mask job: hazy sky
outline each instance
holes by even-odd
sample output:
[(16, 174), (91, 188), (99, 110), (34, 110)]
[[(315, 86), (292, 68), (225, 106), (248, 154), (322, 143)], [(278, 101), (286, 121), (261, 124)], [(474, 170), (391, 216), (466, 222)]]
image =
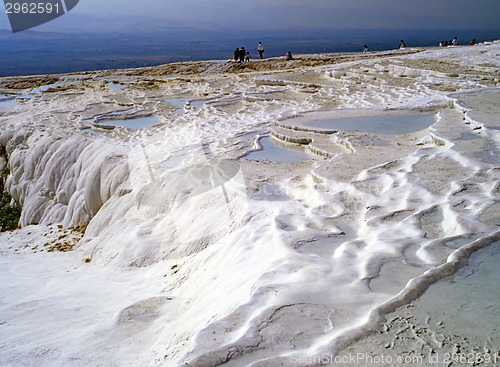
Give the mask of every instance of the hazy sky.
[[(35, 29), (56, 31), (58, 26), (67, 26), (70, 20), (73, 27), (87, 30), (105, 23), (108, 28), (122, 29), (127, 26), (144, 28), (149, 26), (154, 27), (158, 24), (191, 26), (197, 28), (213, 28), (218, 29), (235, 28), (247, 30), (303, 28), (328, 28), (332, 29), (345, 28), (369, 29), (374, 28), (427, 28), (470, 29), (478, 28), (499, 29), (500, 0), (335, 0), (80, 0), (79, 4), (67, 15)], [(5, 12), (0, 20), (0, 28), (10, 29)], [(149, 18), (155, 18), (155, 22), (150, 22)]]

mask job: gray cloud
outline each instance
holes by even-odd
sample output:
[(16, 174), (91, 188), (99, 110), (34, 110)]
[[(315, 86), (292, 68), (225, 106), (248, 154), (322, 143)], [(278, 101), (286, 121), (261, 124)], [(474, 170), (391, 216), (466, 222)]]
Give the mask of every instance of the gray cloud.
[[(197, 28), (216, 29), (239, 29), (237, 30), (324, 28), (332, 29), (347, 28), (363, 29), (386, 28), (404, 28), (408, 29), (435, 28), (473, 29), (475, 28), (500, 29), (498, 18), (500, 11), (500, 0), (492, 0), (367, 0), (203, 0), (80, 0), (78, 6), (73, 9), (73, 26), (86, 28), (84, 21), (78, 22), (78, 16), (99, 19), (102, 24), (107, 23), (106, 29), (115, 26), (120, 30), (131, 22), (134, 27), (148, 27), (148, 17), (167, 25), (180, 25)], [(65, 23), (65, 19), (59, 19), (48, 24), (45, 29), (55, 30), (59, 25)], [(1, 19), (0, 26), (6, 24), (6, 19)], [(151, 27), (157, 26), (155, 22), (151, 22)]]
[(409, 28), (430, 27), (470, 27), (499, 28), (500, 0), (414, 0), (410, 1), (396, 0), (277, 0), (165, 0), (132, 0), (80, 0), (80, 11), (103, 16), (107, 11), (110, 16), (117, 14), (139, 14), (192, 25), (201, 24), (223, 27), (243, 27), (283, 28), (298, 27), (356, 28), (403, 27)]

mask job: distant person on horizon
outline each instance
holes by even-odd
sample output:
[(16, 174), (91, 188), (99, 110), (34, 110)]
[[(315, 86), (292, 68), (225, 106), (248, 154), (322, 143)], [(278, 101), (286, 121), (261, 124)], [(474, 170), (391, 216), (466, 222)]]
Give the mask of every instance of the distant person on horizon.
[(439, 47), (443, 47), (444, 46), (444, 42), (442, 39), (439, 44)]
[(258, 50), (260, 57), (260, 59), (264, 59), (263, 58), (264, 47), (261, 41), (260, 43), (259, 41)]
[(458, 44), (457, 36), (456, 38), (455, 36), (452, 42), (452, 45), (455, 46), (459, 45)]
[(291, 51), (289, 50), (286, 54), (285, 59), (288, 60), (292, 60), (293, 58)]
[(237, 61), (239, 60), (239, 56), (240, 52), (239, 48), (236, 48), (234, 52), (234, 60)]
[(401, 49), (405, 48), (405, 45), (404, 40), (401, 40), (399, 46), (400, 50)]
[(469, 45), (475, 45), (476, 43), (476, 39), (472, 39), (474, 40), (470, 41)]
[(245, 62), (249, 62), (251, 58), (251, 56), (249, 52), (246, 52), (245, 58)]
[(368, 52), (368, 46), (365, 44), (363, 48), (363, 52), (365, 53)]
[(242, 46), (239, 51), (239, 56), (240, 62), (244, 62), (245, 57), (246, 53), (246, 51), (244, 47)]

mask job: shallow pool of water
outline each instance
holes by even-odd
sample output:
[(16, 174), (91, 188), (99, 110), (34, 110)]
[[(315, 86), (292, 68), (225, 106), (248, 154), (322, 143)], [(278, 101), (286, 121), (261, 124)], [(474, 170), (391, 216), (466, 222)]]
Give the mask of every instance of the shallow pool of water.
[(106, 84), (106, 87), (115, 91), (122, 91), (128, 85), (119, 84), (111, 82)]
[(391, 134), (407, 134), (422, 130), (427, 128), (435, 122), (434, 117), (435, 113), (423, 113), (421, 114), (391, 115), (363, 116), (359, 117), (336, 118), (316, 120), (307, 122), (306, 126), (335, 130), (344, 130), (359, 131), (368, 133)]
[(487, 343), (496, 342), (500, 336), (500, 291), (497, 284), (500, 274), (500, 268), (497, 264), (500, 260), (500, 242), (496, 242), (472, 255), (468, 262), (470, 264), (456, 273), (456, 274), (429, 287), (422, 297), (415, 301), (417, 308), (412, 309), (426, 315), (430, 315), (434, 322), (440, 321), (445, 323), (454, 333), (477, 343)]
[(110, 126), (119, 126), (134, 130), (136, 130), (145, 127), (157, 125), (162, 123), (158, 116), (151, 116), (149, 117), (144, 117), (131, 119), (113, 120), (104, 121), (100, 121), (99, 124)]
[(190, 98), (177, 98), (175, 99), (165, 99), (165, 101), (169, 103), (173, 106), (177, 107), (181, 107), (191, 100)]
[(1, 99), (0, 100), (0, 108), (6, 108), (11, 107), (17, 104), (17, 101), (14, 99), (7, 100)]
[(243, 159), (259, 161), (263, 161), (281, 163), (294, 163), (304, 161), (309, 159), (309, 156), (304, 151), (300, 150), (289, 149), (278, 145), (274, 143), (270, 137), (265, 137), (260, 139), (263, 149), (259, 151), (255, 151), (248, 154)]
[(46, 91), (50, 88), (54, 88), (62, 84), (58, 83), (55, 83), (53, 84), (40, 86), (32, 89), (31, 92), (33, 94), (39, 95)]
[(191, 100), (190, 105), (193, 109), (198, 110), (202, 108), (202, 106), (208, 101), (201, 100), (197, 100), (199, 101), (192, 101)]
[(173, 113), (180, 116), (184, 114), (185, 113), (184, 108), (178, 108), (174, 110)]
[(473, 153), (474, 157), (479, 159), (485, 163), (497, 165), (500, 160), (500, 151), (497, 147), (495, 143), (491, 141), (487, 141), (484, 147), (481, 151)]
[(165, 101), (171, 104), (171, 105), (175, 107), (180, 107), (178, 108), (177, 108), (173, 111), (172, 112), (177, 115), (182, 115), (185, 113), (184, 106), (187, 104), (192, 109), (196, 111), (201, 109), (202, 107), (207, 101), (203, 100), (193, 100), (190, 98), (179, 98), (177, 99), (167, 99), (163, 101)]

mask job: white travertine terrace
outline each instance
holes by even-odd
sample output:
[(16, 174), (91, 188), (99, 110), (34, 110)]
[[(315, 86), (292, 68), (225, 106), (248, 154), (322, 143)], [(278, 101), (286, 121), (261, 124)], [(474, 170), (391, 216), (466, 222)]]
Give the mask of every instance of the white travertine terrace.
[[(60, 76), (61, 91), (36, 93), (7, 108), (0, 115), (0, 144), (6, 148), (10, 173), (5, 186), (22, 209), (21, 230), (0, 234), (0, 360), (9, 365), (80, 366), (84, 365), (157, 366), (291, 366), (291, 358), (336, 353), (377, 326), (385, 314), (418, 297), (430, 284), (455, 272), (472, 252), (499, 240), (500, 44), (496, 42), (482, 45), (374, 54), (327, 65), (309, 67), (276, 61), (277, 69), (247, 73), (206, 73), (198, 75), (139, 76), (118, 71)], [(435, 122), (427, 129), (403, 135), (339, 131), (309, 131), (299, 122), (311, 114), (328, 116), (421, 113), (435, 113)], [(259, 138), (269, 135), (274, 139), (302, 144), (311, 159), (287, 164), (240, 159), (259, 146)], [(133, 131), (119, 127), (95, 137), (82, 131), (97, 121), (158, 115), (162, 124)], [(61, 253), (40, 251), (53, 233), (82, 223), (89, 226), (73, 252)], [(207, 102), (194, 109), (188, 101), (182, 114), (172, 114), (177, 107), (167, 101), (178, 98)], [(105, 86), (110, 80), (125, 87), (117, 91)], [(145, 88), (147, 78), (154, 80), (154, 88)], [(267, 189), (279, 192), (258, 196)]]

